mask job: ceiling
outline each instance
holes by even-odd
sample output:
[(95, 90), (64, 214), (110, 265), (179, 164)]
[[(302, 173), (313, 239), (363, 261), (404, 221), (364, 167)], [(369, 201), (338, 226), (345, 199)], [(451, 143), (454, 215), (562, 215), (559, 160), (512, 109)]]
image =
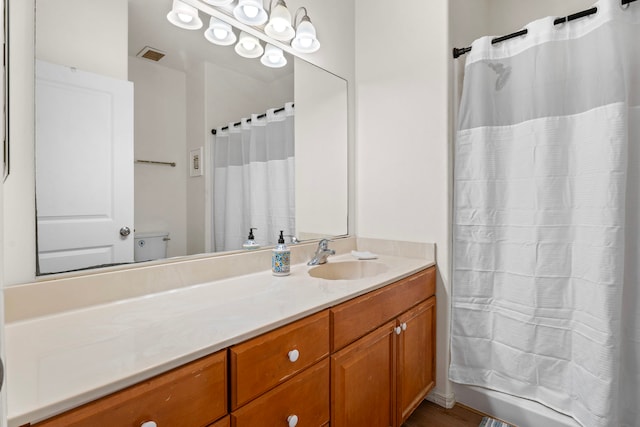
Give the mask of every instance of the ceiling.
[(167, 13), (171, 10), (172, 0), (129, 0), (129, 56), (135, 56), (146, 46), (162, 51), (167, 55), (158, 62), (164, 66), (179, 70), (186, 71), (204, 61), (216, 64), (221, 67), (242, 73), (262, 81), (273, 81), (293, 72), (293, 58), (285, 52), (288, 63), (285, 67), (278, 69), (269, 68), (261, 64), (259, 58), (253, 59), (243, 58), (235, 53), (233, 46), (219, 46), (211, 43), (205, 39), (203, 34), (208, 25), (210, 16), (200, 11), (200, 17), (204, 25), (200, 30), (185, 30), (172, 25), (166, 18)]

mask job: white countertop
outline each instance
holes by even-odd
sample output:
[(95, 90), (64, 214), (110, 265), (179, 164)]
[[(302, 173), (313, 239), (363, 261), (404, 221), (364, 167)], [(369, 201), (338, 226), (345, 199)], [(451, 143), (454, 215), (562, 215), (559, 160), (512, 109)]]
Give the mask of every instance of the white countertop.
[[(293, 265), (289, 277), (275, 277), (268, 271), (235, 277), (37, 318), (9, 323), (5, 327), (7, 365), (8, 427), (14, 427), (44, 419), (191, 361), (390, 283), (434, 264), (433, 260), (381, 255), (377, 260), (360, 262), (380, 262), (388, 265), (388, 271), (373, 277), (355, 280), (327, 280), (309, 277), (306, 264)], [(331, 263), (355, 260), (350, 254), (330, 258)]]

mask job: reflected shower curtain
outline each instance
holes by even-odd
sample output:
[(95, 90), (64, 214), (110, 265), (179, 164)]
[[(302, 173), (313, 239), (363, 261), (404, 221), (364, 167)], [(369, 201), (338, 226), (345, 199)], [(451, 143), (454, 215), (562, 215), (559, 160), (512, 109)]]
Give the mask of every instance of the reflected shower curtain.
[(281, 229), (285, 234), (295, 234), (294, 175), (294, 110), (291, 103), (286, 103), (285, 110), (276, 114), (273, 109), (267, 111), (266, 117), (258, 119), (257, 114), (252, 115), (251, 120), (243, 119), (238, 127), (231, 124), (227, 130), (218, 129), (214, 138), (213, 161), (214, 166), (213, 183), (213, 239), (216, 251), (236, 250), (241, 249), (248, 236), (250, 227), (258, 228), (254, 233), (257, 243), (263, 245), (275, 245)]
[(489, 38), (476, 39), (467, 57), (455, 150), (454, 205), (454, 244), (450, 380), (455, 382), (478, 385), (536, 401), (571, 416), (585, 427), (640, 426), (640, 251), (640, 1), (623, 7), (620, 0), (602, 0), (597, 3), (598, 12), (590, 17), (555, 26), (551, 17), (530, 23), (527, 35), (492, 46)]

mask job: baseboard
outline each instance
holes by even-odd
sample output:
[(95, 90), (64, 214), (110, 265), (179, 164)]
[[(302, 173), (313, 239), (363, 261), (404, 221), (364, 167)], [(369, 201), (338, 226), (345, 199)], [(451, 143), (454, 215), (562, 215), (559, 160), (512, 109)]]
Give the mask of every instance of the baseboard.
[(429, 401), (447, 409), (450, 409), (456, 406), (462, 407), (468, 411), (472, 412), (484, 417), (489, 417), (502, 422), (506, 424), (513, 425), (494, 417), (484, 412), (460, 403), (456, 402), (455, 395), (454, 393), (447, 395), (442, 394), (435, 391), (433, 391), (425, 397), (425, 400)]
[(446, 395), (438, 392), (434, 390), (425, 397), (425, 399), (438, 405), (445, 408), (449, 409), (453, 408), (456, 403), (455, 396), (453, 393)]

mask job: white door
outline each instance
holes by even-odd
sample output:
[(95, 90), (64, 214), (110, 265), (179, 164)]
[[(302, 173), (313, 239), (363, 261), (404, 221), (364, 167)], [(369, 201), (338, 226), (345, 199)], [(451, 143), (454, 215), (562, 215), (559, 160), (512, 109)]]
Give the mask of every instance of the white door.
[(38, 251), (40, 273), (60, 272), (94, 266), (130, 262), (134, 260), (133, 226), (133, 83), (40, 61), (36, 61), (36, 192)]

